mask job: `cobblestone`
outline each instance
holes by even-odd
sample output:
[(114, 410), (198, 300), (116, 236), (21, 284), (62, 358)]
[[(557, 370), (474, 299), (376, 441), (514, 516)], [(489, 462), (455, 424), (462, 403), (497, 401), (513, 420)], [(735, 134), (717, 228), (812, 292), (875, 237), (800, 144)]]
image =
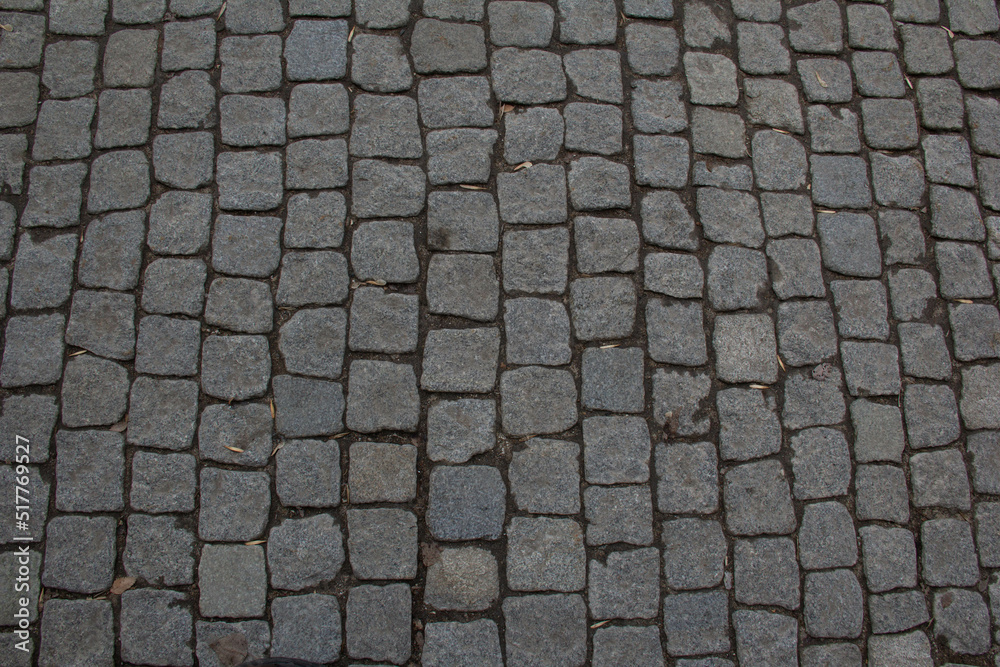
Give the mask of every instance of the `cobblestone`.
[(339, 505), (341, 494), (341, 479), (340, 468), (332, 462), (339, 461), (340, 449), (336, 441), (302, 440), (289, 440), (276, 456), (276, 492), (282, 504), (286, 506), (303, 507), (333, 507)]
[(492, 130), (452, 129), (433, 132), (427, 136), (427, 150), (429, 155), (428, 173), (431, 183), (438, 185), (462, 182), (482, 183), (488, 181), (493, 148), (498, 134)]
[(799, 530), (798, 543), (801, 565), (807, 570), (854, 566), (858, 558), (857, 540), (851, 515), (840, 502), (821, 502), (805, 505)]
[[(50, 97), (58, 99), (72, 98), (91, 93), (94, 89), (94, 82), (98, 51), (97, 44), (88, 40), (68, 40), (51, 44), (45, 48), (45, 61), (41, 82), (48, 88)], [(4, 62), (15, 66), (19, 63), (28, 64), (23, 60), (27, 54), (30, 59), (30, 47), (26, 53), (5, 55)], [(13, 20), (15, 16), (27, 19), (29, 15), (17, 15), (5, 14), (5, 20)], [(38, 65), (32, 61), (29, 66)]]
[(252, 540), (260, 537), (264, 530), (270, 503), (268, 478), (265, 473), (237, 471), (206, 467), (201, 470), (199, 477), (200, 483), (201, 507), (199, 515), (198, 532), (201, 539), (212, 541), (235, 541)]
[[(27, 536), (40, 547), (29, 568), (48, 591), (43, 611), (31, 590), (28, 618), (42, 617), (34, 653), (0, 648), (3, 664), (224, 664), (212, 645), (227, 635), (247, 640), (247, 659), (281, 655), (320, 662), (460, 664), (895, 665), (991, 661), (997, 594), (998, 397), (1000, 148), (995, 7), (985, 0), (897, 0), (892, 4), (811, 0), (784, 9), (776, 0), (485, 2), (481, 0), (261, 0), (1, 0), (0, 81), (0, 286), (6, 290), (1, 459), (19, 464), (16, 435), (29, 439), (30, 531), (0, 523), (3, 544)], [(139, 579), (118, 601), (70, 599), (105, 594), (118, 574)]]
[(274, 600), (271, 607), (274, 625), (271, 643), (271, 649), (275, 654), (300, 656), (304, 659), (334, 661), (340, 656), (341, 650), (342, 634), (340, 608), (335, 596), (310, 594), (308, 595), (278, 598)]
[(429, 504), (427, 512), (427, 521), (432, 535), (442, 540), (455, 541), (481, 538), (494, 541), (500, 537), (505, 511), (503, 503), (506, 487), (497, 470), (487, 466), (475, 466), (453, 467), (438, 466), (431, 471)]
[[(167, 80), (161, 87), (161, 97), (157, 117), (157, 126), (161, 128), (177, 129), (214, 127), (217, 123), (217, 116), (215, 111), (217, 92), (211, 87), (210, 78), (206, 72), (188, 70)], [(232, 92), (251, 92), (254, 87), (231, 85)], [(226, 74), (231, 75), (230, 71), (226, 69)]]
[(829, 107), (822, 105), (813, 105), (808, 108), (807, 113), (808, 124), (812, 135), (812, 149), (818, 152), (845, 153), (857, 153), (860, 149), (857, 116), (848, 109), (840, 109), (835, 115)]
[(250, 546), (234, 544), (216, 544), (203, 546), (198, 575), (200, 589), (199, 608), (202, 616), (238, 618), (257, 617), (263, 615), (265, 608), (266, 580), (264, 549), (259, 546)]
[(804, 597), (804, 612), (806, 628), (809, 633), (817, 637), (847, 638), (859, 636), (862, 628), (863, 606), (863, 595), (857, 579), (850, 570), (840, 570), (808, 573), (805, 578)]
[[(200, 453), (203, 458), (229, 463), (241, 462), (245, 465), (260, 466), (265, 460), (271, 446), (272, 417), (264, 404), (257, 403), (245, 403), (234, 406), (210, 405), (201, 412), (198, 436)], [(224, 449), (226, 444), (243, 450), (242, 454)]]
[(989, 388), (990, 384), (1000, 373), (1000, 365), (995, 364), (990, 366), (972, 367), (962, 370), (962, 390), (960, 406), (964, 424), (968, 428), (1000, 428), (1000, 421), (991, 410), (996, 409), (998, 401), (990, 395)]
[(586, 606), (580, 595), (546, 595), (514, 596), (505, 599), (502, 606), (506, 630), (507, 658), (512, 661), (529, 661), (541, 664), (555, 664), (564, 660), (574, 664), (584, 663), (586, 656)]
[(484, 611), (498, 598), (499, 592), (497, 565), (492, 555), (484, 550), (471, 547), (443, 549), (440, 554), (440, 558), (428, 566), (427, 583), (425, 602), (437, 609), (448, 610)]
[(667, 76), (673, 74), (679, 63), (680, 44), (674, 28), (646, 23), (628, 23), (625, 29), (625, 37), (627, 61), (634, 72), (641, 75), (652, 75)]
[[(21, 225), (25, 227), (68, 227), (79, 223), (82, 198), (80, 191), (83, 179), (87, 176), (87, 168), (81, 164), (76, 163), (49, 167), (40, 166), (31, 169), (28, 193), (28, 202), (21, 217)], [(17, 180), (20, 185), (21, 178), (19, 174)], [(19, 150), (23, 153), (23, 145)]]
[(966, 522), (956, 519), (932, 519), (921, 524), (921, 577), (927, 583), (934, 586), (973, 586), (979, 581), (979, 574), (973, 544), (971, 528)]
[(578, 458), (580, 449), (575, 443), (554, 440), (532, 439), (527, 444), (525, 449), (514, 454), (509, 471), (512, 496), (519, 509), (533, 513), (569, 514), (580, 512), (579, 480), (580, 476)]
[(428, 624), (426, 632), (426, 641), (422, 655), (423, 660), (430, 664), (444, 664), (448, 661), (471, 659), (482, 665), (503, 665), (498, 631), (495, 623), (490, 620), (483, 619), (466, 623), (446, 622)]
[[(148, 581), (169, 586), (186, 585), (193, 583), (194, 559), (192, 554), (194, 543), (194, 535), (189, 531), (179, 528), (174, 517), (166, 516), (159, 517), (134, 514), (128, 519), (128, 537), (124, 559), (126, 571), (131, 576), (139, 576)], [(165, 538), (166, 545), (156, 544), (161, 538)]]
[(625, 543), (642, 546), (647, 546), (653, 544), (652, 517), (652, 505), (649, 487), (644, 485), (632, 485), (611, 488), (595, 486), (589, 487), (584, 491), (584, 503), (585, 515), (588, 523), (586, 537), (587, 544), (594, 545)]
[(132, 461), (131, 476), (130, 504), (133, 509), (153, 513), (194, 510), (195, 505), (195, 491), (196, 487), (195, 458), (187, 454), (161, 454), (146, 452), (137, 452)]

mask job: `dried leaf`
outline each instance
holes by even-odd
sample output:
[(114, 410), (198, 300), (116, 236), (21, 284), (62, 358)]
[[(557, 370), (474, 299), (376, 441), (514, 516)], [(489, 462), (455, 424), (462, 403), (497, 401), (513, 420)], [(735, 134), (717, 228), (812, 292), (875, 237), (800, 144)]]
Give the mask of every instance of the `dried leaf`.
[(123, 419), (109, 428), (110, 431), (118, 433), (124, 432), (126, 430), (128, 421), (128, 415), (126, 414)]
[(69, 354), (68, 357), (73, 357), (81, 355), (86, 353), (88, 351), (86, 350), (79, 350), (79, 351)]
[(765, 390), (769, 388), (767, 385), (755, 384), (750, 384), (749, 386), (754, 389)]
[(136, 577), (122, 577), (114, 580), (109, 592), (114, 595), (120, 595), (131, 588), (136, 583), (137, 579)]
[(342, 432), (335, 435), (330, 438), (335, 440), (340, 439), (348, 435), (350, 433), (348, 432)]
[(781, 358), (780, 355), (776, 355), (778, 363), (781, 368), (783, 372), (787, 371), (786, 367)]
[(353, 26), (349, 34), (347, 41), (350, 43), (352, 41), (356, 31), (356, 26)]
[(349, 485), (345, 484), (343, 485), (344, 493), (344, 503), (346, 504), (350, 504), (350, 489)]
[(503, 114), (508, 113), (514, 110), (514, 105), (510, 104), (505, 104), (500, 107), (500, 110), (501, 118)]
[(373, 279), (365, 281), (365, 285), (366, 284), (377, 286), (384, 286), (388, 283), (384, 280), (378, 279)]
[(957, 302), (965, 304), (973, 304), (973, 301), (968, 299), (955, 299)]
[(274, 401), (273, 399), (270, 399), (269, 403), (270, 407), (270, 411), (272, 419), (273, 421), (276, 417), (276, 411)]
[(610, 622), (610, 620), (604, 620), (590, 626), (591, 629), (595, 629), (601, 627)]
[(521, 169), (528, 168), (534, 165), (533, 164), (533, 163), (529, 161), (525, 161), (515, 166), (513, 170), (515, 172)]
[(817, 209), (818, 212), (823, 213), (829, 214), (833, 214), (837, 213), (837, 211), (828, 209)]
[(3, 29), (4, 31), (11, 32), (13, 31), (13, 26), (9, 24), (0, 24), (0, 29)]
[(237, 447), (227, 445), (223, 447), (227, 448), (226, 449), (236, 453), (244, 453), (245, 450)]
[(248, 642), (246, 636), (241, 633), (237, 632), (222, 637), (208, 645), (215, 653), (220, 663), (225, 667), (235, 667), (248, 658)]
[(271, 453), (271, 456), (274, 456), (284, 445), (284, 441), (279, 441), (274, 447)]
[(258, 540), (253, 540), (245, 542), (244, 545), (249, 546), (253, 546), (262, 544), (266, 543), (266, 539), (256, 539)]
[(827, 83), (823, 80), (818, 71), (815, 71), (814, 73), (817, 80), (820, 84), (822, 87), (827, 88), (829, 87)]
[(955, 35), (954, 32), (947, 27), (945, 26), (941, 26), (943, 30), (945, 30), (951, 39), (955, 39)]
[(475, 190), (486, 190), (486, 188), (482, 186), (473, 185), (467, 184), (460, 184), (459, 188), (460, 187), (464, 189)]

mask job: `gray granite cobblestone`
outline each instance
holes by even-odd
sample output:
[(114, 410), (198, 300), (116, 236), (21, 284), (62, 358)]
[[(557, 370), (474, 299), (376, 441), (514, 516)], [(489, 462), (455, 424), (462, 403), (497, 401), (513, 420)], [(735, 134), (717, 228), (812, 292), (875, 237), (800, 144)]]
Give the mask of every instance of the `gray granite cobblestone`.
[(31, 652), (14, 649), (17, 625), (2, 634), (0, 664), (236, 664), (223, 645), (246, 643), (245, 660), (282, 656), (320, 663), (749, 666), (993, 664), (1000, 560), (1000, 398), (1000, 244), (1000, 16), (991, 0), (797, 0), (621, 0), (0, 0), (0, 324), (3, 328), (0, 481), (30, 489), (29, 526), (0, 520), (1, 570), (16, 574), (18, 543), (34, 542), (28, 565)]

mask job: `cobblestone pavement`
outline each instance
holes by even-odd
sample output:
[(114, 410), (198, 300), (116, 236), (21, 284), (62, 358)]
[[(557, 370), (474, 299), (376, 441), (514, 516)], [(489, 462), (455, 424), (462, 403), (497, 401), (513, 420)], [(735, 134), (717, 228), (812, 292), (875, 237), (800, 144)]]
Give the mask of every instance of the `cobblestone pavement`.
[[(884, 5), (832, 0), (552, 0), (168, 0), (0, 0), (0, 285), (3, 289), (0, 552), (0, 665), (233, 665), (222, 646), (244, 637), (236, 658), (280, 655), (338, 664), (692, 666), (1000, 665), (1000, 125), (1000, 20), (994, 0), (885, 0)], [(16, 485), (28, 489), (28, 525), (15, 524)], [(30, 653), (15, 632), (20, 609), (30, 616)]]

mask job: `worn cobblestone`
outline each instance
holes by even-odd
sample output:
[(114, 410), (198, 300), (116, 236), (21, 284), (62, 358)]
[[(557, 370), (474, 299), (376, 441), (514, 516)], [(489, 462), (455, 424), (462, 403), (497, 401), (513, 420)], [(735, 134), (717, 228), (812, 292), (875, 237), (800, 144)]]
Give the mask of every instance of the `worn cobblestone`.
[[(29, 529), (0, 520), (1, 569), (15, 573), (18, 542), (31, 540), (28, 654), (13, 648), (18, 626), (3, 633), (2, 664), (238, 664), (216, 642), (246, 639), (246, 660), (278, 655), (321, 663), (607, 665), (991, 665), (995, 662), (1000, 469), (1000, 318), (1000, 106), (997, 102), (1000, 18), (992, 0), (802, 1), (793, 6), (773, 0), (560, 0), (553, 2), (462, 0), (0, 0), (0, 286), (3, 486), (25, 478), (32, 497)], [(130, 589), (105, 599), (117, 576), (137, 577)], [(25, 463), (16, 435), (31, 441)]]

